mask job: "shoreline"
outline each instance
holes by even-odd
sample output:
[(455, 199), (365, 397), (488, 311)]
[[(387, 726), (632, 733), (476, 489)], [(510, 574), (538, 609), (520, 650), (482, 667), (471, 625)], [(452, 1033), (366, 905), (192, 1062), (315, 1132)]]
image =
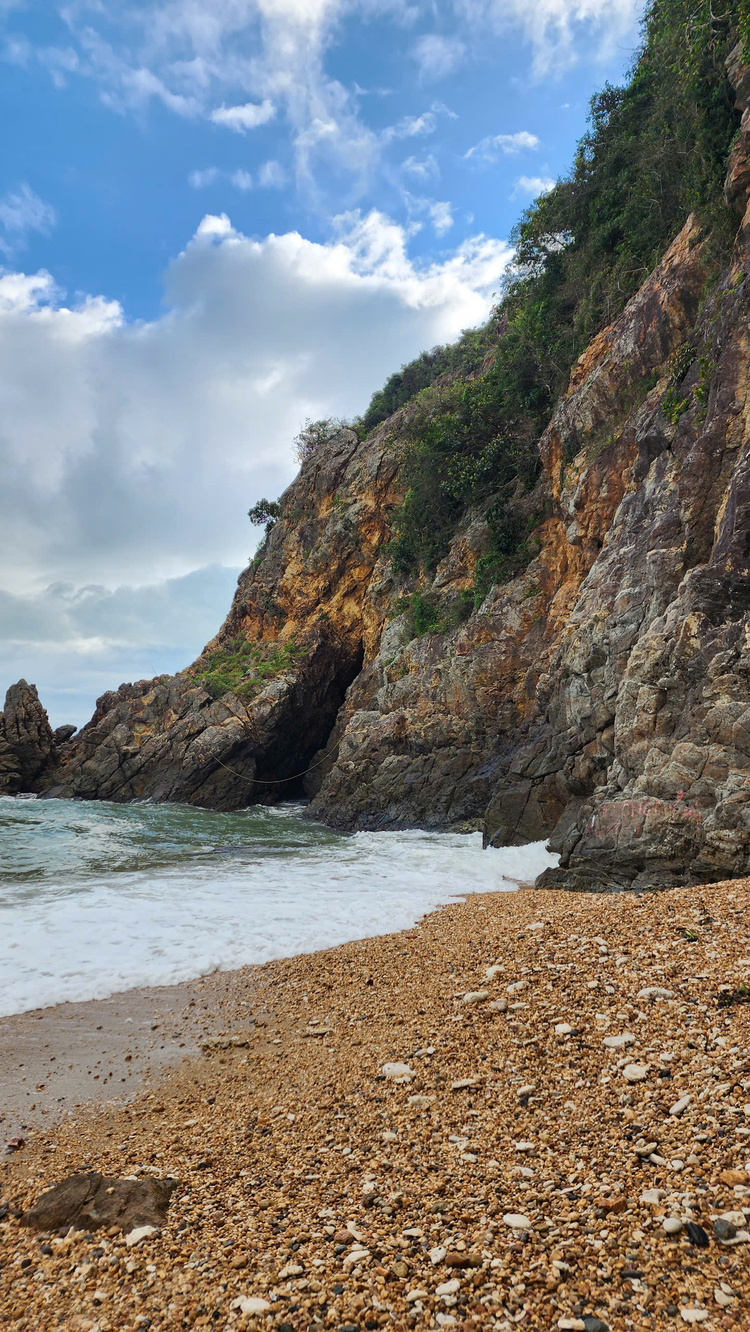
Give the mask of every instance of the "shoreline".
[[(62, 1325), (76, 1332), (169, 1332), (184, 1327), (321, 1329), (364, 1328), (594, 1328), (593, 1318), (615, 1332), (703, 1323), (707, 1330), (747, 1326), (750, 1302), (749, 1248), (713, 1238), (714, 1221), (726, 1213), (750, 1217), (750, 1003), (718, 1007), (718, 996), (737, 990), (750, 977), (749, 880), (639, 897), (565, 894), (542, 890), (475, 894), (430, 913), (409, 929), (171, 987), (155, 1033), (143, 1007), (157, 991), (129, 992), (127, 1013), (122, 997), (69, 1007), (114, 1009), (112, 1023), (97, 1036), (105, 1044), (132, 1026), (149, 1049), (151, 1076), (115, 1107), (100, 1101), (25, 1134), (25, 1146), (0, 1160), (0, 1203), (26, 1207), (49, 1185), (86, 1166), (113, 1176), (174, 1174), (180, 1181), (161, 1233), (132, 1250), (116, 1232), (47, 1239), (21, 1227), (11, 1211), (1, 1223), (0, 1307), (9, 1327), (45, 1332)], [(52, 1046), (54, 1009), (3, 1021), (33, 1024)], [(408, 1065), (403, 1084), (382, 1074), (388, 1062)], [(707, 1248), (689, 1244), (689, 1224), (705, 1231)]]

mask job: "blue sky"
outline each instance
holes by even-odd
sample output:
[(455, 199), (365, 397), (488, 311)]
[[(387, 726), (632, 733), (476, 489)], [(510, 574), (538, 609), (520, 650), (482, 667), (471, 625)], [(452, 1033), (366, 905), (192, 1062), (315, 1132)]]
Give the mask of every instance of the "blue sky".
[(641, 0), (187, 0), (55, 4), (0, 0), (0, 109), (6, 130), (0, 152), (0, 462), (6, 482), (6, 513), (0, 536), (0, 688), (22, 674), (37, 683), (55, 722), (86, 720), (97, 693), (124, 680), (179, 667), (191, 659), (224, 618), (237, 572), (257, 540), (245, 511), (262, 494), (277, 495), (294, 475), (290, 440), (307, 415), (355, 415), (399, 363), (486, 317), (511, 254), (507, 237), (523, 208), (569, 166), (592, 92), (623, 77), (636, 48)]

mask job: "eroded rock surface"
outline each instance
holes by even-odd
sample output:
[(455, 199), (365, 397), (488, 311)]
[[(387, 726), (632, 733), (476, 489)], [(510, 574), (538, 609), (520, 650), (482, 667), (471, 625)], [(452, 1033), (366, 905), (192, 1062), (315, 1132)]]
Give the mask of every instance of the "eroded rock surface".
[(23, 1213), (20, 1224), (47, 1232), (69, 1227), (81, 1230), (93, 1230), (106, 1226), (116, 1226), (126, 1233), (142, 1226), (160, 1227), (164, 1223), (172, 1194), (178, 1186), (178, 1180), (171, 1178), (120, 1179), (107, 1177), (95, 1170), (69, 1176), (41, 1195), (35, 1204)]

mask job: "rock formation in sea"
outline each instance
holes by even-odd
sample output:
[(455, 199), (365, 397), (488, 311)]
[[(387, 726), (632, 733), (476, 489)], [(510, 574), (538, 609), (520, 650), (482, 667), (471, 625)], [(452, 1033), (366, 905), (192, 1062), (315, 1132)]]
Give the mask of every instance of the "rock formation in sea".
[(659, 261), (611, 324), (599, 331), (578, 359), (538, 441), (540, 465), (531, 485), (506, 488), (505, 508), (533, 539), (530, 558), (476, 594), (491, 523), (490, 501), (465, 509), (435, 567), (406, 575), (393, 561), (393, 542), (408, 485), (406, 461), (424, 395), (415, 397), (367, 433), (343, 427), (306, 458), (258, 554), (242, 575), (226, 622), (195, 663), (176, 676), (124, 685), (99, 699), (93, 719), (74, 737), (53, 734), (33, 688), (22, 681), (10, 690), (0, 725), (0, 789), (89, 798), (180, 800), (224, 810), (305, 791), (311, 815), (341, 829), (481, 829), (492, 846), (550, 837), (561, 867), (544, 875), (545, 884), (570, 889), (656, 888), (750, 873), (750, 160), (750, 74), (737, 44), (726, 63), (741, 120), (729, 159), (725, 196), (739, 229), (722, 256), (700, 217), (688, 215)]

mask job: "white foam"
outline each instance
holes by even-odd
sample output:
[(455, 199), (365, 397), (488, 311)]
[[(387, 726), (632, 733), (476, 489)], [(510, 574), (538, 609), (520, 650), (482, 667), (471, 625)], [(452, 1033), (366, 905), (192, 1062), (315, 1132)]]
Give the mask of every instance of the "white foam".
[(304, 846), (304, 822), (294, 815), (303, 843), (284, 853), (248, 858), (196, 855), (177, 865), (48, 881), (38, 892), (32, 882), (4, 897), (0, 910), (0, 1014), (6, 1015), (70, 1000), (101, 998), (132, 987), (175, 983), (220, 969), (228, 969), (410, 927), (426, 912), (467, 893), (512, 889), (517, 882), (532, 879), (557, 860), (539, 844), (483, 852), (480, 834), (461, 835), (408, 832), (361, 833)]

